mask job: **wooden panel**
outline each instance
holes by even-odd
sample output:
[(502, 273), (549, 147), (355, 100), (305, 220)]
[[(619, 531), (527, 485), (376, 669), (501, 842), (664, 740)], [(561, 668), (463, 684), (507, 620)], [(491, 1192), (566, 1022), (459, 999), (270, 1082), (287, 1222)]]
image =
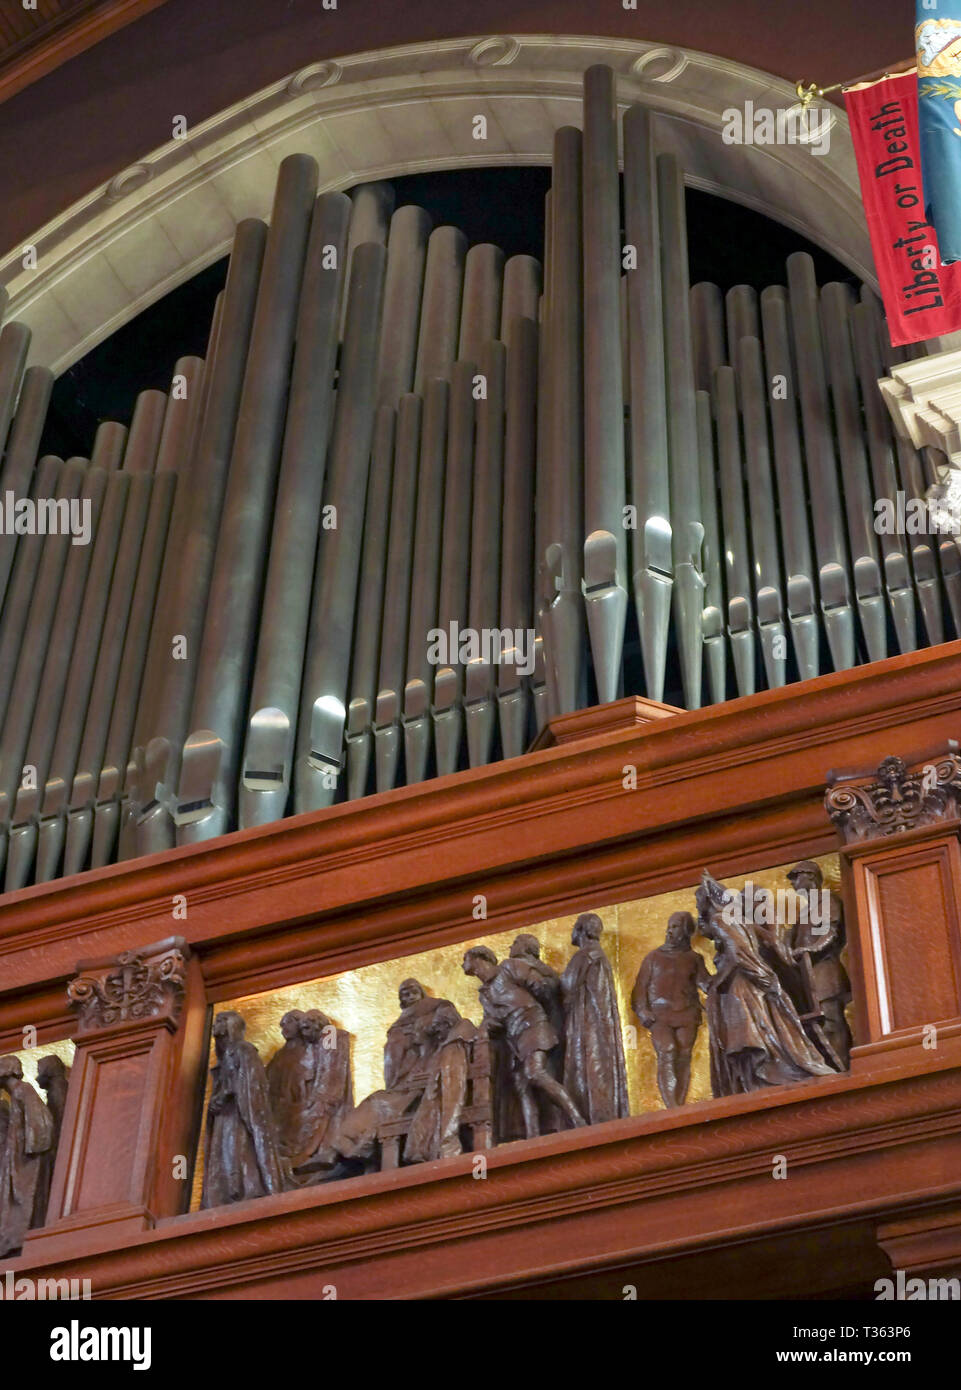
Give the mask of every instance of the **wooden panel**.
[(918, 1034), (925, 1024), (961, 1026), (961, 852), (956, 821), (846, 846), (841, 855), (850, 865), (849, 940), (856, 991), (861, 1003), (858, 1041), (870, 1045)]
[(880, 871), (877, 875), (877, 893), (883, 928), (890, 1020), (887, 1032), (956, 1017), (959, 1012), (959, 992), (955, 956), (956, 925), (954, 909), (948, 898), (942, 854), (936, 860), (894, 872)]

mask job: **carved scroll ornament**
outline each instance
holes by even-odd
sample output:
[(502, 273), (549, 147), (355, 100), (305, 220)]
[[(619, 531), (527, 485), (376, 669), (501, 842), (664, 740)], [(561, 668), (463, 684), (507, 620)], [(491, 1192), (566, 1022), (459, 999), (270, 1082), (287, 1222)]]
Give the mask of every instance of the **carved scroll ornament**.
[(125, 1023), (165, 1017), (174, 1022), (178, 1019), (183, 1002), (189, 949), (182, 938), (172, 937), (142, 950), (123, 952), (114, 957), (78, 963), (78, 974), (68, 985), (68, 999), (79, 1015), (78, 1032), (85, 1033)]
[(951, 751), (907, 765), (900, 757), (884, 758), (873, 776), (864, 774), (839, 777), (829, 786), (825, 796), (825, 808), (846, 844), (905, 832), (961, 816), (961, 757), (952, 744)]

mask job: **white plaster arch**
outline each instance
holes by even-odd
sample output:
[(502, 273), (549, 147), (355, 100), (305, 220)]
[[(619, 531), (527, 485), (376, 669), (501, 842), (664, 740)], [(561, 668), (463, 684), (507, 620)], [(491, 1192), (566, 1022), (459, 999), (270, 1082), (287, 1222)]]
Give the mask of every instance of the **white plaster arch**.
[[(864, 280), (875, 282), (847, 121), (834, 107), (829, 153), (816, 155), (806, 145), (746, 146), (722, 142), (722, 112), (749, 101), (778, 111), (797, 104), (792, 84), (725, 59), (656, 44), (596, 37), (494, 35), (406, 46), (313, 63), (172, 140), (66, 210), (0, 260), (0, 280), (10, 291), (9, 314), (33, 329), (31, 358), (61, 372), (143, 309), (226, 253), (239, 219), (269, 214), (278, 164), (288, 152), (308, 152), (319, 161), (321, 190), (420, 171), (481, 165), (550, 163), (553, 134), (560, 125), (581, 125), (581, 77), (590, 63), (608, 62), (617, 73), (619, 106), (639, 100), (656, 111), (658, 141), (680, 158), (689, 184), (747, 205), (797, 230), (830, 251)], [(472, 138), (472, 117), (487, 116), (487, 141)], [(36, 248), (36, 268), (24, 268), (23, 248)]]

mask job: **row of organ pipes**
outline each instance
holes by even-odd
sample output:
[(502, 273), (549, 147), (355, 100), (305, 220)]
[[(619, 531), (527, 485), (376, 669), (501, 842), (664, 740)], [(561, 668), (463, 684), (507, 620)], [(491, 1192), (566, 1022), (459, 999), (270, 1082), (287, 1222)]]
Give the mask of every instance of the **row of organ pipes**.
[[(169, 394), (143, 391), (129, 427), (102, 423), (88, 458), (37, 457), (53, 379), (42, 365), (24, 369), (30, 333), (15, 321), (0, 332), (0, 491), (89, 502), (95, 529), (89, 546), (64, 535), (0, 535), (0, 851), (6, 891), (96, 867), (523, 753), (549, 717), (633, 692), (661, 700), (671, 651), (689, 709), (945, 640), (945, 614), (961, 634), (961, 557), (953, 539), (875, 535), (873, 498), (922, 495), (938, 478), (938, 458), (918, 453), (893, 433), (876, 382), (894, 360), (875, 294), (835, 283), (818, 288), (808, 254), (789, 256), (785, 287), (689, 285), (683, 173), (673, 155), (657, 152), (652, 112), (636, 104), (623, 117), (623, 225), (613, 72), (596, 66), (585, 73), (583, 127), (557, 130), (542, 261), (475, 244), (413, 205), (396, 209), (389, 184), (317, 195), (318, 166), (300, 154), (281, 164), (270, 224), (248, 219), (238, 226), (205, 357), (177, 361)], [(431, 662), (427, 632), (451, 626), (536, 633), (530, 674), (511, 661)], [(633, 606), (644, 681), (625, 682), (625, 636)]]

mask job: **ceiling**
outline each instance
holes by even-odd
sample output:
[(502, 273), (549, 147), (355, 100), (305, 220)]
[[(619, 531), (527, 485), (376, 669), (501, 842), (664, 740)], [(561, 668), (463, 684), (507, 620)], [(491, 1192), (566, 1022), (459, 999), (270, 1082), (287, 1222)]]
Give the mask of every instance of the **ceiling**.
[(419, 0), (384, 5), (381, 0), (340, 0), (335, 9), (316, 0), (37, 0), (37, 12), (23, 10), (22, 0), (0, 0), (0, 181), (0, 250), (5, 251), (90, 191), (170, 139), (171, 113), (184, 113), (194, 126), (313, 61), (423, 40), (510, 33), (576, 35), (590, 32), (689, 48), (785, 77), (827, 84), (876, 70), (911, 54), (914, 10), (909, 0), (873, 0), (866, 23), (864, 0), (809, 0), (801, 7), (775, 7), (770, 0), (631, 0), (584, 7), (583, 0)]
[(162, 4), (165, 0), (0, 0), (0, 101), (4, 100), (111, 34), (119, 28)]

